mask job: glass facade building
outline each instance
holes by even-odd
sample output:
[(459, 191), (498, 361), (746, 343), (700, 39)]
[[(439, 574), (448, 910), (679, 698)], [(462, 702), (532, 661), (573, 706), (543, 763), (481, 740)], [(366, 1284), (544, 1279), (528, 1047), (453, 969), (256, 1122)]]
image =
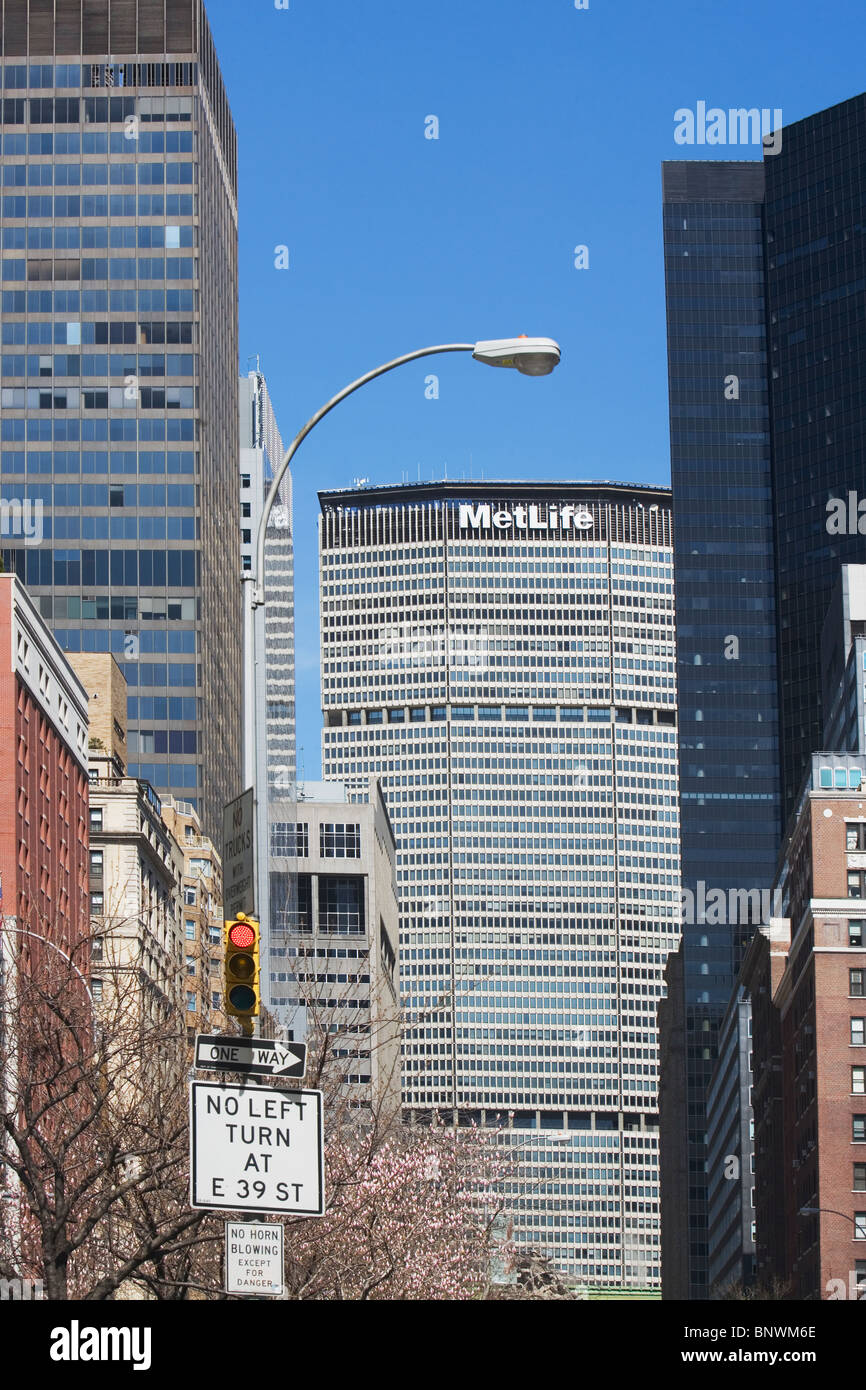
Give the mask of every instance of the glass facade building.
[[(683, 162), (663, 165), (672, 483), (675, 521), (682, 881), (697, 908), (701, 890), (768, 889), (772, 884), (780, 836), (774, 565), (763, 248), (763, 167), (758, 163)], [(687, 1114), (680, 1119), (688, 1134), (689, 1289), (679, 1289), (678, 1297), (706, 1297), (708, 1290), (706, 1092), (717, 1056), (718, 1036), (742, 953), (757, 923), (706, 920), (707, 913), (690, 912), (683, 924), (683, 951)]]
[(407, 1117), (500, 1127), (521, 1166), (508, 1198), (519, 1239), (531, 1241), (576, 1281), (607, 1287), (659, 1287), (657, 1008), (667, 956), (679, 938), (677, 744), (670, 497), (665, 490), (625, 485), (502, 483), (420, 485), (320, 493), (323, 772), (361, 798), (371, 775), (379, 776), (397, 839), (401, 994), (409, 999), (403, 1061), (403, 1100)]
[(209, 834), (220, 834), (222, 805), (240, 790), (241, 616), (237, 470), (237, 164), (234, 127), (201, 0), (98, 0), (88, 5), (59, 0), (52, 6), (5, 0), (0, 31), (2, 174), (0, 229), (2, 244), (2, 421), (0, 425), (4, 563), (22, 578), (66, 651), (112, 651), (128, 680), (129, 772), (193, 804)]
[[(680, 162), (663, 165), (663, 186), (672, 470), (675, 523), (683, 887), (769, 889), (782, 834), (823, 729), (821, 631), (842, 562), (862, 559), (859, 501), (866, 496), (866, 336), (862, 308), (866, 277), (864, 154), (866, 150), (866, 96), (860, 96), (783, 129), (779, 150), (760, 161)], [(713, 925), (695, 920), (684, 925), (684, 949), (689, 1161), (689, 1286), (675, 1296), (706, 1296), (708, 1264), (705, 1094), (717, 1053), (717, 1031), (754, 921), (748, 918)]]
[[(793, 810), (814, 749), (820, 747), (824, 715), (819, 657), (821, 632), (841, 564), (863, 560), (866, 510), (857, 515), (856, 509), (866, 498), (866, 322), (863, 311), (866, 277), (866, 95), (861, 95), (785, 128), (780, 155), (765, 159), (766, 197), (767, 318), (778, 605), (782, 784), (786, 815)], [(847, 504), (845, 524), (833, 523), (833, 498)]]

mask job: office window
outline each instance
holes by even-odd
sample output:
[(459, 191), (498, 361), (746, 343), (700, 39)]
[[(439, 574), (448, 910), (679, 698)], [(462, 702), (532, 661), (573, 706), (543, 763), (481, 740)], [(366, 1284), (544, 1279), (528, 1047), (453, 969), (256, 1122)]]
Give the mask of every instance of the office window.
[(864, 996), (864, 979), (866, 979), (866, 972), (862, 969), (851, 969), (849, 972), (849, 994), (854, 997), (860, 997)]
[(318, 927), (320, 932), (350, 934), (362, 934), (365, 928), (363, 892), (364, 878), (337, 877), (330, 875), (321, 875), (318, 880)]
[(324, 824), (320, 825), (320, 857), (361, 857), (360, 824)]
[(309, 855), (309, 845), (308, 824), (302, 823), (294, 823), (274, 822), (270, 828), (271, 854), (280, 857), (305, 857)]
[(851, 1045), (858, 1046), (862, 1046), (866, 1041), (866, 1018), (859, 1017), (850, 1019), (851, 1041)]
[(852, 1117), (852, 1142), (866, 1142), (866, 1114), (854, 1114)]

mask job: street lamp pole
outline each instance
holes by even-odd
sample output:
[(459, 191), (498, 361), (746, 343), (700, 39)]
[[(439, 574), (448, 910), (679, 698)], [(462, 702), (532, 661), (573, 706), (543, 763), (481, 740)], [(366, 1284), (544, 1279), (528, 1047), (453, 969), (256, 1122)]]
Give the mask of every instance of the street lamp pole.
[[(253, 787), (254, 825), (259, 826), (259, 795), (266, 795), (266, 769), (261, 766), (264, 748), (259, 745), (257, 698), (257, 658), (255, 635), (255, 611), (265, 604), (265, 551), (268, 520), (279, 495), (280, 485), (298, 448), (315, 426), (336, 406), (367, 383), (405, 364), (429, 356), (453, 352), (472, 352), (474, 359), (492, 366), (513, 368), (525, 375), (540, 376), (551, 374), (560, 359), (560, 348), (553, 339), (531, 338), (523, 335), (516, 338), (429, 346), (397, 357), (366, 373), (342, 389), (312, 416), (291, 442), (271, 483), (258, 525), (253, 571), (242, 574), (244, 597), (243, 633), (244, 639), (244, 788)], [(256, 875), (257, 897), (262, 898), (265, 875), (259, 872), (259, 856), (267, 854), (267, 846), (259, 842), (256, 846)], [(258, 901), (259, 920), (265, 920), (266, 903)], [(269, 928), (264, 941), (269, 941)]]

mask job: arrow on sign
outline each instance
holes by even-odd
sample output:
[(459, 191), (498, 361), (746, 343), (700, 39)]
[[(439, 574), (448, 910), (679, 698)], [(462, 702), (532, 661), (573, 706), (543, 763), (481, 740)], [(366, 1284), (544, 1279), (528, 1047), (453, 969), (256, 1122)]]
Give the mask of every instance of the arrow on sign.
[[(297, 1075), (303, 1075), (306, 1049), (304, 1045), (282, 1044), (278, 1042), (272, 1064), (272, 1073), (276, 1075), (293, 1073), (293, 1068)], [(300, 1070), (297, 1069), (300, 1062)]]
[(292, 1042), (284, 1043), (273, 1040), (212, 1035), (196, 1035), (196, 1068), (207, 1070), (242, 1072), (247, 1074), (260, 1075), (303, 1077), (306, 1063), (306, 1045)]

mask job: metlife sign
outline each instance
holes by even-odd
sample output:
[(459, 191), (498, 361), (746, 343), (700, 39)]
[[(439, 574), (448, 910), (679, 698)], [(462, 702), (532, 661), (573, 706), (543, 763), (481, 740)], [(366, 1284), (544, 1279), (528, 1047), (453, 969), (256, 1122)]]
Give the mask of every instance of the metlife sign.
[(488, 503), (459, 503), (459, 530), (511, 532), (540, 532), (556, 530), (586, 532), (594, 527), (594, 517), (587, 508), (573, 504), (548, 504), (544, 510), (537, 504), (518, 504), (507, 509), (495, 509)]
[(236, 1085), (194, 1081), (190, 1083), (191, 1203), (194, 1208), (304, 1215), (324, 1215), (322, 1092), (252, 1085)]

